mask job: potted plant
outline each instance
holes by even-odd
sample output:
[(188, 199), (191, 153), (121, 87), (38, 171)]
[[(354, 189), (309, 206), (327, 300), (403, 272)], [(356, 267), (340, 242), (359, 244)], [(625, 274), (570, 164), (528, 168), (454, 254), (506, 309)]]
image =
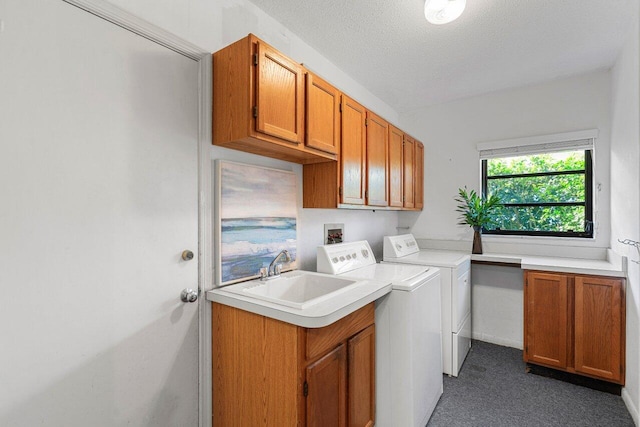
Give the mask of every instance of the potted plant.
[(460, 188), (458, 196), (455, 200), (459, 203), (456, 210), (460, 215), (458, 225), (470, 225), (474, 230), (474, 236), (472, 250), (472, 254), (482, 254), (481, 229), (494, 223), (495, 210), (499, 207), (500, 201), (498, 196), (492, 195), (487, 198), (479, 196), (474, 190), (468, 192), (466, 187)]

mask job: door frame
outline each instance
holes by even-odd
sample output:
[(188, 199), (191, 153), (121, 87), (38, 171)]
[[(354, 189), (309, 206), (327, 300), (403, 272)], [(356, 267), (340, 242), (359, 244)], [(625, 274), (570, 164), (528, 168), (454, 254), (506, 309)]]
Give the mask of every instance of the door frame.
[(212, 218), (211, 166), (210, 151), (212, 124), (212, 68), (211, 53), (204, 49), (139, 17), (104, 0), (61, 0), (125, 29), (197, 62), (199, 67), (198, 80), (198, 232), (198, 313), (199, 323), (198, 376), (199, 380), (198, 391), (198, 411), (199, 427), (211, 426), (212, 420), (211, 366), (208, 362), (211, 348), (211, 309), (205, 298), (205, 292), (212, 289), (212, 247), (212, 221), (206, 219)]

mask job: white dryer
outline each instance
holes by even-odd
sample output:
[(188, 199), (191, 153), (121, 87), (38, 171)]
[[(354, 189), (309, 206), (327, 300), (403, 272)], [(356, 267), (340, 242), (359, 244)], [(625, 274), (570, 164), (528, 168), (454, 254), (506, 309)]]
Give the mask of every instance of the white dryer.
[(440, 312), (441, 303), (440, 292), (440, 272), (438, 268), (395, 264), (378, 264), (367, 241), (354, 242), (328, 245), (319, 247), (317, 253), (317, 272), (334, 274), (361, 279), (366, 278), (391, 283), (393, 288), (390, 293), (376, 301), (375, 316), (376, 350), (376, 425), (383, 427), (401, 426), (406, 427), (425, 427), (443, 391)]
[(471, 295), (470, 272), (470, 255), (463, 252), (436, 250), (421, 250), (412, 234), (394, 236), (385, 236), (383, 244), (383, 262), (397, 263), (438, 267), (441, 271), (442, 321), (442, 336), (443, 372), (456, 378), (471, 346)]

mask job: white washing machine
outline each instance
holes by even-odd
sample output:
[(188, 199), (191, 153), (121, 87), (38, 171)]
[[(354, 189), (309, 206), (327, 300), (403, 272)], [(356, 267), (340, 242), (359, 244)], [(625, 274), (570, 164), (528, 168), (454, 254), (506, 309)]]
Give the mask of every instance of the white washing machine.
[(471, 295), (470, 272), (470, 255), (462, 252), (434, 250), (421, 250), (412, 234), (384, 237), (383, 250), (383, 262), (387, 262), (438, 267), (441, 271), (442, 319), (442, 332), (443, 372), (456, 378), (471, 346)]
[(441, 321), (440, 272), (438, 268), (395, 264), (377, 264), (367, 240), (322, 246), (317, 249), (317, 272), (334, 274), (361, 279), (367, 278), (392, 283), (392, 291), (376, 301), (375, 316), (376, 350), (376, 427), (425, 427), (443, 391), (441, 339)]

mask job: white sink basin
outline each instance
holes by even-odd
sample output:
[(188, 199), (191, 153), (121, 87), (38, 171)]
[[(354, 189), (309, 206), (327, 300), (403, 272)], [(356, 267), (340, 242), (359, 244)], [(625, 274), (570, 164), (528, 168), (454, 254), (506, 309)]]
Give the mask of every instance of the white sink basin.
[(235, 285), (225, 287), (226, 291), (294, 308), (303, 309), (340, 294), (362, 283), (357, 280), (341, 278), (335, 276), (303, 271), (294, 271), (288, 273), (284, 273), (280, 277), (266, 281), (254, 280)]

